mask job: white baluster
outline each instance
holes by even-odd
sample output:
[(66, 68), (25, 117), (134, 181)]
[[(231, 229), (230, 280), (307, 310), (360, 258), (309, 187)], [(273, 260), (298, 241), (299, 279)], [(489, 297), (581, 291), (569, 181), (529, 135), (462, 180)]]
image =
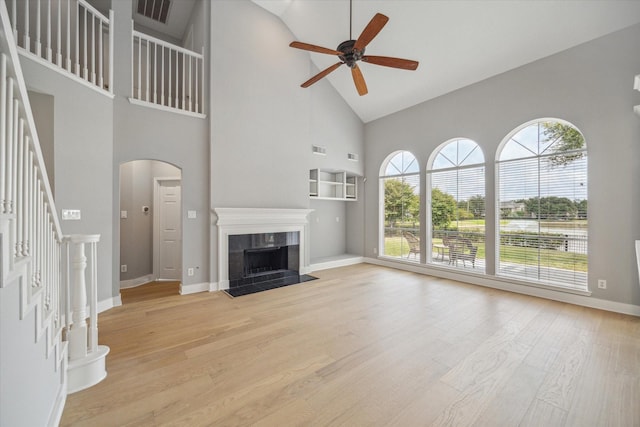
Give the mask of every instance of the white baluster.
[(149, 69), (150, 63), (149, 59), (150, 51), (150, 44), (149, 40), (146, 40), (146, 59), (145, 80), (145, 99), (148, 103), (150, 101), (149, 88), (149, 79), (150, 73)]
[(191, 56), (189, 56), (189, 80), (188, 84), (189, 90), (188, 100), (189, 98), (188, 107), (188, 111), (192, 111), (193, 92), (192, 79), (192, 72), (193, 74), (192, 67), (193, 59), (195, 59)]
[(56, 63), (59, 67), (63, 67), (62, 61), (61, 40), (61, 17), (62, 13), (61, 8), (61, 1), (57, 1), (57, 26), (56, 31), (57, 35), (56, 46)]
[(71, 21), (71, 0), (67, 0), (67, 8), (66, 31), (66, 68), (68, 72), (72, 72), (71, 63), (72, 65), (71, 56), (71, 26), (72, 28)]
[(137, 76), (138, 89), (137, 90), (137, 99), (141, 100), (142, 99), (141, 94), (141, 85), (142, 87), (141, 78), (142, 72), (141, 68), (142, 64), (141, 62), (142, 48), (142, 40), (139, 36), (138, 41), (138, 46), (137, 44), (138, 49)]
[(36, 17), (36, 41), (35, 46), (36, 54), (39, 58), (41, 55), (41, 0), (36, 0), (37, 4), (36, 11), (37, 16)]
[(25, 21), (24, 46), (23, 46), (27, 51), (31, 52), (30, 42), (29, 27), (29, 0), (25, 0)]
[[(96, 85), (96, 71), (95, 50), (96, 52), (95, 43), (95, 38), (96, 30), (95, 25), (96, 17), (92, 12), (91, 14), (91, 63), (90, 67), (91, 71), (91, 80), (92, 84)], [(86, 9), (85, 12), (86, 15)]]
[(75, 58), (74, 62), (75, 64), (75, 74), (80, 77), (80, 29), (79, 31), (80, 25), (80, 6), (78, 2), (76, 2), (75, 15), (76, 19), (75, 32), (76, 36), (75, 51)]
[(88, 28), (87, 13), (87, 9), (83, 8), (84, 29), (83, 34), (83, 76), (84, 80), (88, 80), (88, 72), (87, 63), (88, 59), (87, 52), (87, 36)]
[(161, 70), (161, 82), (160, 86), (161, 92), (161, 100), (160, 104), (165, 106), (165, 95), (164, 91), (165, 83), (165, 75), (164, 71), (165, 67), (165, 47), (161, 46), (162, 51)]
[(0, 166), (2, 166), (2, 172), (0, 172), (0, 213), (7, 213), (5, 204), (6, 200), (5, 190), (5, 185), (7, 170), (7, 135), (5, 130), (7, 121), (7, 59), (6, 54), (2, 53), (0, 56)]
[(113, 10), (110, 10), (109, 15), (109, 92), (113, 93), (113, 85), (114, 63), (114, 57), (113, 59), (114, 51), (114, 14)]
[(172, 54), (172, 50), (168, 48), (168, 71), (169, 69), (168, 78), (168, 87), (167, 85), (168, 94), (167, 92), (168, 98), (168, 106), (170, 107), (172, 104), (172, 59), (173, 55)]
[(51, 37), (52, 31), (51, 20), (52, 16), (51, 11), (51, 3), (49, 0), (47, 3), (47, 32), (46, 57), (49, 62), (52, 62), (52, 52)]
[(102, 89), (104, 89), (104, 78), (103, 55), (103, 46), (104, 42), (103, 31), (103, 27), (102, 29), (103, 23), (101, 19), (98, 22), (99, 25), (98, 30), (98, 50), (99, 48), (98, 57), (98, 86)]
[(13, 25), (13, 33), (15, 42), (18, 44), (18, 30), (17, 11), (17, 7), (16, 0), (12, 0), (12, 20), (11, 18)]
[(157, 78), (158, 58), (158, 44), (154, 43), (153, 68), (154, 72), (153, 75), (153, 103), (157, 103), (158, 82)]
[(182, 110), (186, 110), (186, 104), (185, 100), (186, 90), (185, 92), (186, 74), (185, 72), (186, 68), (186, 61), (188, 57), (190, 57), (185, 54), (183, 53), (181, 54), (182, 60), (182, 103), (181, 108)]
[(174, 108), (178, 108), (179, 96), (179, 63), (178, 59), (179, 57), (179, 53), (176, 49), (175, 52), (175, 86), (174, 99), (175, 105), (174, 103)]
[(24, 236), (23, 232), (24, 214), (22, 200), (24, 197), (23, 189), (24, 167), (23, 156), (24, 158), (24, 119), (19, 119), (19, 127), (16, 156), (16, 195), (15, 199), (16, 203), (16, 239), (15, 256), (18, 257), (22, 256), (23, 250), (23, 240)]

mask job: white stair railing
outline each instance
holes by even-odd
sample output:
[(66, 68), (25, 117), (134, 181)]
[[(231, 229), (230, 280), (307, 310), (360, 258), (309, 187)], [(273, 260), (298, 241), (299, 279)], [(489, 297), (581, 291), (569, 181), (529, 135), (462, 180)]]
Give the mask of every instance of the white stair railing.
[(0, 288), (14, 282), (20, 283), (21, 291), (20, 314), (23, 319), (33, 310), (37, 310), (36, 341), (46, 332), (48, 345), (47, 356), (56, 348), (60, 363), (65, 352), (61, 342), (63, 303), (62, 293), (63, 275), (61, 256), (62, 234), (44, 164), (18, 57), (17, 51), (9, 25), (5, 2), (2, 0), (2, 30), (6, 37), (2, 38), (0, 57), (0, 203), (1, 262)]
[[(47, 333), (47, 358), (56, 350), (56, 368), (66, 368), (67, 344), (63, 336), (64, 330), (74, 352), (69, 364), (69, 380), (74, 382), (74, 390), (85, 388), (104, 378), (104, 358), (108, 352), (107, 347), (97, 345), (97, 298), (96, 245), (100, 236), (78, 235), (63, 237), (43, 158), (14, 39), (5, 0), (0, 0), (0, 59), (0, 289), (15, 284), (20, 286), (20, 319), (25, 319), (31, 311), (36, 311), (36, 342)], [(85, 270), (87, 265), (84, 249), (85, 243), (90, 245), (90, 278), (88, 299), (86, 293)], [(90, 308), (88, 329), (81, 326), (85, 324), (87, 300)], [(68, 270), (72, 260), (74, 273), (72, 281)], [(68, 244), (73, 248), (73, 260), (68, 255)], [(84, 338), (76, 331), (84, 331)], [(72, 311), (71, 300), (75, 302)], [(74, 365), (79, 368), (74, 372)]]
[(204, 62), (204, 55), (161, 40), (134, 30), (132, 40), (133, 45), (132, 54), (132, 97), (136, 100), (190, 113), (202, 114)]
[(22, 51), (44, 61), (60, 70), (71, 74), (94, 87), (113, 93), (113, 11), (106, 17), (84, 0), (7, 0), (15, 40)]

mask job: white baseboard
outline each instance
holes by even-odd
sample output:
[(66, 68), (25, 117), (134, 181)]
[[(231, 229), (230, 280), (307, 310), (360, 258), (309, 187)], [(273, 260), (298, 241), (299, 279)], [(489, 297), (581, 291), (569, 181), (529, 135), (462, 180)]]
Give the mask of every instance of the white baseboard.
[(55, 427), (59, 426), (62, 416), (64, 408), (66, 401), (67, 391), (67, 387), (66, 383), (61, 383), (52, 409), (50, 415), (47, 425), (51, 427)]
[(204, 283), (199, 283), (187, 285), (181, 283), (180, 288), (180, 294), (185, 295), (202, 292), (207, 292), (211, 290), (211, 284), (207, 282), (202, 282)]
[(351, 255), (344, 255), (346, 256), (332, 257), (318, 260), (310, 265), (310, 272), (324, 270), (334, 268), (341, 267), (363, 263), (365, 258), (361, 256)]
[(109, 298), (104, 300), (98, 301), (98, 313), (101, 313), (112, 308), (123, 305), (122, 304), (121, 296), (120, 294), (112, 298)]
[(365, 263), (388, 267), (422, 274), (429, 275), (492, 288), (563, 302), (586, 307), (636, 316), (640, 316), (640, 306), (595, 298), (589, 296), (528, 285), (513, 283), (503, 279), (499, 280), (491, 276), (471, 275), (460, 274), (454, 271), (442, 271), (438, 269), (429, 268), (419, 264), (412, 265), (404, 263), (400, 263), (377, 258), (367, 258), (363, 259)]
[(150, 282), (153, 281), (153, 277), (152, 273), (147, 275), (136, 278), (122, 281), (120, 281), (120, 289), (124, 289), (136, 287)]

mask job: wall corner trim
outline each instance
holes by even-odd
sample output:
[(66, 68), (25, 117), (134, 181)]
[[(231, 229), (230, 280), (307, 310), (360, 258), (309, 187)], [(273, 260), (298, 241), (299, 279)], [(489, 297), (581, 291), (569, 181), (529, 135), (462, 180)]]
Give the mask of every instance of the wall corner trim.
[(180, 294), (185, 295), (202, 292), (207, 292), (212, 290), (212, 285), (208, 282), (199, 283), (186, 285), (183, 283), (181, 283), (180, 288)]

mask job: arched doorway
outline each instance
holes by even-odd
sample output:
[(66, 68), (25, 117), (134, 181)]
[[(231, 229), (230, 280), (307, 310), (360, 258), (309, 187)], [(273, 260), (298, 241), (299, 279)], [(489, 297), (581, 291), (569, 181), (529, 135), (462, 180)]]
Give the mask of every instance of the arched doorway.
[(120, 167), (120, 288), (127, 291), (122, 292), (123, 302), (152, 298), (179, 293), (179, 288), (182, 275), (182, 227), (181, 204), (181, 170), (168, 163), (155, 160), (136, 160), (124, 163)]

